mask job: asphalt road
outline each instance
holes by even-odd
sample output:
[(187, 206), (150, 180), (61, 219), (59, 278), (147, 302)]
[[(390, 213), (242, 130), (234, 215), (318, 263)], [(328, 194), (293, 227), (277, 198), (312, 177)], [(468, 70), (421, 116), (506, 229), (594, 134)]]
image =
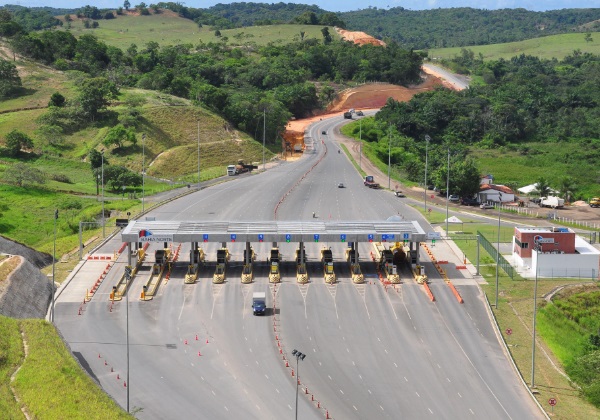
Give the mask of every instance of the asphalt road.
[[(340, 419), (390, 418), (461, 418), (514, 419), (543, 417), (512, 369), (494, 333), (481, 293), (474, 281), (459, 288), (466, 302), (460, 306), (443, 281), (433, 277), (431, 287), (437, 301), (431, 303), (420, 286), (411, 279), (407, 268), (402, 274), (403, 285), (385, 288), (376, 278), (374, 263), (370, 262), (368, 244), (360, 244), (361, 265), (368, 281), (362, 285), (353, 284), (343, 256), (346, 243), (306, 243), (310, 281), (306, 286), (296, 284), (293, 256), (297, 244), (281, 244), (283, 282), (275, 287), (268, 283), (266, 258), (271, 244), (256, 244), (255, 282), (246, 286), (240, 283), (243, 243), (227, 244), (233, 256), (224, 285), (211, 284), (217, 244), (206, 244), (207, 262), (196, 285), (183, 284), (190, 246), (182, 243), (179, 260), (169, 281), (163, 283), (153, 301), (139, 301), (142, 284), (150, 273), (154, 248), (150, 247), (148, 259), (134, 280), (129, 293), (128, 318), (125, 302), (109, 303), (108, 295), (127, 261), (124, 254), (112, 268), (91, 301), (80, 314), (82, 292), (95, 279), (96, 263), (86, 263), (57, 299), (55, 317), (58, 328), (81, 363), (118, 403), (125, 408), (129, 389), (131, 410), (142, 419), (189, 418), (215, 419), (238, 418), (293, 418), (298, 375), (293, 348), (307, 355), (300, 362), (298, 418), (321, 419), (328, 415)], [(158, 220), (313, 220), (313, 211), (318, 220), (377, 220), (395, 216), (420, 220), (427, 231), (431, 230), (414, 210), (388, 191), (368, 189), (336, 143), (334, 126), (344, 123), (340, 116), (315, 123), (307, 133), (311, 141), (303, 159), (283, 164), (260, 174), (244, 175), (183, 197), (149, 213)], [(324, 283), (318, 254), (322, 245), (332, 249), (339, 282), (332, 286)], [(267, 317), (253, 317), (250, 306), (253, 291), (267, 291), (269, 312)], [(127, 359), (126, 344), (126, 318), (129, 322), (130, 378), (125, 388)], [(99, 253), (111, 253), (122, 244), (118, 237), (108, 242)]]

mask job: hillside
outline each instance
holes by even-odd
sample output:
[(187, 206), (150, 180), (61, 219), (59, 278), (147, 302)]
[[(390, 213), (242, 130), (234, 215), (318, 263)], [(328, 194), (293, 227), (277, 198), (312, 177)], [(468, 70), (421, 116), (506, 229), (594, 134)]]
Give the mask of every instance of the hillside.
[[(228, 45), (254, 45), (261, 46), (270, 43), (280, 44), (289, 42), (295, 38), (300, 40), (300, 33), (304, 32), (304, 39), (322, 39), (321, 26), (280, 24), (263, 26), (253, 26), (231, 29), (220, 29), (220, 36), (215, 36), (215, 30), (207, 26), (200, 27), (191, 20), (183, 18), (168, 10), (164, 10), (159, 14), (152, 14), (144, 17), (134, 13), (126, 14), (110, 20), (98, 20), (99, 26), (94, 29), (85, 29), (84, 24), (84, 19), (73, 18), (69, 30), (78, 37), (84, 34), (92, 34), (109, 45), (125, 50), (132, 44), (142, 47), (151, 40), (162, 45), (190, 44), (195, 46), (200, 43), (224, 43)], [(69, 25), (64, 24), (62, 29), (66, 31)], [(332, 29), (331, 36), (337, 36)], [(59, 18), (64, 21), (64, 16)]]
[(576, 33), (545, 36), (517, 42), (476, 46), (445, 48), (435, 48), (427, 50), (429, 57), (434, 60), (445, 59), (449, 59), (461, 55), (461, 49), (465, 48), (474, 52), (476, 56), (482, 55), (484, 60), (508, 59), (523, 54), (549, 59), (555, 58), (562, 59), (577, 50), (583, 53), (600, 54), (600, 32), (590, 32), (591, 40), (587, 42), (584, 33)]

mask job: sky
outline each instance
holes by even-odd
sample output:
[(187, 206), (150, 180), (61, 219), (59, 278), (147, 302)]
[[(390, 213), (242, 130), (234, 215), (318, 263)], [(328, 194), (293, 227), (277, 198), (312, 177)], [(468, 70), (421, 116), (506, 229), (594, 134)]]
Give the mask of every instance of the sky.
[[(395, 7), (401, 7), (412, 10), (419, 10), (440, 8), (469, 7), (483, 9), (522, 8), (535, 11), (540, 11), (570, 8), (600, 8), (600, 0), (326, 0), (309, 0), (305, 1), (291, 0), (281, 0), (259, 1), (253, 0), (257, 3), (282, 3), (315, 4), (325, 10), (336, 12), (341, 12), (365, 9), (371, 7), (376, 7), (380, 9), (385, 9)], [(27, 7), (51, 6), (58, 8), (78, 8), (89, 4), (101, 8), (116, 8), (123, 5), (122, 1), (117, 0), (4, 0), (3, 4), (16, 4)], [(241, 2), (244, 0), (193, 0), (183, 1), (173, 0), (171, 1), (183, 3), (186, 7), (205, 8), (221, 3)], [(129, 0), (132, 6), (140, 3), (143, 0)], [(144, 0), (147, 5), (154, 3), (154, 0)]]

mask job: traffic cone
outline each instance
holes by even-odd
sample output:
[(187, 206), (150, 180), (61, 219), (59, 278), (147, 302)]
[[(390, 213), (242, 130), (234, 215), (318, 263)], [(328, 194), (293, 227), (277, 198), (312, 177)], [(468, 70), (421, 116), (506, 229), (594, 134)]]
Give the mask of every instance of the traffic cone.
[(198, 336), (196, 333), (195, 338), (195, 340), (198, 341)]
[(279, 352), (281, 354), (283, 354), (282, 350), (280, 347)]
[(308, 389), (306, 386), (305, 390), (305, 394), (308, 394)]
[(289, 363), (286, 359), (286, 367), (289, 367)]
[(314, 396), (315, 395), (311, 394), (311, 401), (314, 401)]
[(101, 358), (101, 356), (99, 352), (98, 354), (98, 358)]
[(107, 362), (108, 361), (104, 360), (104, 365), (107, 366)]
[(201, 352), (199, 350), (198, 352), (198, 356), (201, 356)]
[(209, 339), (207, 337), (206, 342), (207, 345), (209, 343)]
[(115, 379), (120, 380), (120, 378), (119, 374), (117, 374), (117, 378)]
[(127, 385), (125, 381), (124, 380), (123, 385), (126, 389)]
[(292, 369), (291, 372), (291, 376), (294, 377), (295, 376), (294, 371), (294, 369)]
[(330, 417), (327, 409), (326, 411), (326, 419), (330, 419)]
[(317, 401), (317, 408), (321, 408), (320, 403), (320, 401)]
[(113, 367), (111, 365), (111, 373), (115, 372), (114, 371)]
[(184, 345), (187, 345), (188, 343), (187, 339), (185, 340), (184, 341)]

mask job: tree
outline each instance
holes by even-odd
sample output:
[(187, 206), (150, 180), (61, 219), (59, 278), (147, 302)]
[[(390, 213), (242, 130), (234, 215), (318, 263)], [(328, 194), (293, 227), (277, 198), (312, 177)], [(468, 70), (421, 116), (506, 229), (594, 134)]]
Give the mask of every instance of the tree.
[(110, 102), (111, 99), (115, 99), (118, 94), (118, 90), (114, 84), (103, 77), (85, 79), (79, 88), (78, 100), (83, 112), (91, 121), (95, 121), (101, 111), (105, 109)]
[(137, 141), (134, 130), (125, 128), (122, 124), (118, 124), (109, 130), (103, 141), (103, 144), (108, 147), (114, 145), (118, 148), (122, 147), (124, 142), (127, 141), (135, 145)]
[(541, 197), (546, 197), (550, 194), (551, 190), (549, 182), (546, 178), (542, 177), (541, 177), (539, 178), (538, 178), (535, 185), (536, 189), (536, 190), (540, 196)]
[(14, 157), (23, 149), (32, 149), (34, 145), (32, 139), (26, 134), (15, 129), (10, 132), (5, 136), (7, 154)]
[(586, 43), (591, 42), (593, 42), (593, 37), (592, 39), (591, 33), (586, 33), (584, 37), (584, 38), (586, 42)]
[(567, 176), (560, 179), (558, 188), (559, 188), (561, 195), (565, 200), (567, 202), (571, 202), (575, 194), (577, 187), (574, 178), (570, 177), (571, 176)]
[[(123, 186), (140, 186), (142, 183), (142, 176), (137, 174), (122, 166), (107, 166), (105, 163), (104, 170), (104, 182), (111, 190), (116, 191), (121, 190)], [(98, 173), (98, 169), (96, 169), (95, 177)]]
[(53, 93), (48, 104), (49, 107), (53, 106), (56, 107), (61, 107), (65, 104), (66, 100), (64, 96), (58, 92), (54, 92), (56, 93)]
[(3, 179), (8, 183), (21, 187), (28, 183), (43, 184), (46, 182), (46, 177), (44, 173), (38, 169), (19, 162), (6, 169)]
[(123, 4), (123, 7), (128, 11), (131, 5), (129, 1), (130, 0), (125, 0)]
[(39, 137), (40, 137), (51, 146), (58, 146), (62, 144), (64, 140), (63, 130), (60, 126), (52, 125), (43, 125), (38, 128), (37, 133)]
[(332, 42), (332, 38), (329, 32), (329, 28), (327, 27), (323, 27), (321, 30), (321, 31), (323, 38), (323, 42), (324, 44), (328, 44)]
[(11, 95), (18, 90), (21, 86), (21, 80), (18, 74), (16, 66), (9, 62), (1, 58), (0, 59), (0, 97), (7, 97)]

